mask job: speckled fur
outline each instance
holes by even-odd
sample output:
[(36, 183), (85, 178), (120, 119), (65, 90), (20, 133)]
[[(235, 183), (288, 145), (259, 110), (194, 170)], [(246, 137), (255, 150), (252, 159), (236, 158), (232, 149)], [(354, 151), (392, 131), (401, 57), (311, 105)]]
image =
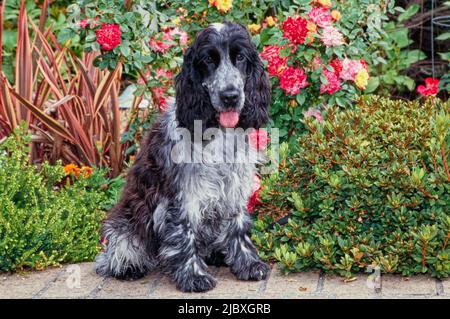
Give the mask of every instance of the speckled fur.
[[(127, 182), (120, 200), (104, 221), (102, 235), (106, 240), (103, 252), (96, 258), (96, 270), (100, 275), (128, 279), (143, 277), (149, 270), (158, 269), (168, 273), (181, 291), (204, 291), (214, 288), (217, 280), (208, 272), (207, 261), (223, 260), (237, 277), (244, 280), (262, 280), (268, 275), (269, 267), (259, 259), (257, 252), (248, 235), (251, 225), (251, 219), (246, 208), (251, 193), (258, 155), (245, 138), (245, 128), (258, 128), (268, 121), (267, 110), (270, 101), (268, 80), (258, 55), (245, 28), (237, 24), (225, 23), (220, 27), (214, 26), (201, 31), (185, 56), (183, 68), (176, 80), (177, 104), (156, 121), (151, 130), (127, 176)], [(242, 102), (236, 108), (240, 113), (239, 130), (220, 129), (217, 119), (222, 106), (212, 97), (231, 82), (241, 90)], [(221, 47), (221, 64), (212, 72), (203, 70), (198, 58), (199, 51), (206, 45)], [(210, 140), (192, 141), (192, 149), (182, 145), (181, 129), (194, 133), (194, 120), (201, 120), (200, 132), (207, 133), (208, 129), (217, 128)], [(237, 68), (228, 56), (227, 45), (237, 37), (247, 56), (247, 65)], [(183, 157), (189, 151), (202, 159), (197, 162), (174, 162), (172, 155), (175, 146)], [(216, 149), (221, 149), (225, 156), (231, 155), (247, 159), (243, 161), (216, 161)], [(244, 143), (230, 144), (224, 142), (241, 138)]]

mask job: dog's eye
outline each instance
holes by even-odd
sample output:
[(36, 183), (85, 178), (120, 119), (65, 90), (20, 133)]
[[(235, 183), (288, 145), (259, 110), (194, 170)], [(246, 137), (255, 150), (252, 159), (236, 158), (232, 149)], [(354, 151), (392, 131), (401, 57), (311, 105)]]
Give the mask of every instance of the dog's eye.
[(211, 56), (207, 56), (204, 61), (209, 64), (214, 62), (213, 58)]
[(236, 55), (236, 60), (239, 61), (243, 61), (245, 57), (243, 56), (245, 55), (239, 54)]

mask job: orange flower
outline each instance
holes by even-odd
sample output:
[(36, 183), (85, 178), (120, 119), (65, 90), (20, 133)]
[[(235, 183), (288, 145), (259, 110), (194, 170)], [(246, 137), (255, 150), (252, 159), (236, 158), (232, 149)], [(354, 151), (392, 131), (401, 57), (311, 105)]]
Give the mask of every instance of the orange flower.
[(81, 168), (81, 172), (83, 172), (84, 179), (85, 178), (86, 178), (90, 177), (93, 173), (93, 168), (88, 166), (82, 166)]
[(310, 44), (314, 41), (315, 37), (312, 35), (315, 33), (317, 33), (317, 25), (312, 22), (308, 21), (307, 26), (308, 33), (307, 36), (308, 40), (308, 44)]
[(335, 21), (339, 21), (341, 18), (341, 13), (337, 10), (332, 10), (331, 12), (331, 16)]
[(64, 170), (67, 176), (72, 174), (73, 173), (75, 177), (77, 177), (78, 178), (80, 174), (80, 168), (75, 164), (71, 163), (64, 166)]

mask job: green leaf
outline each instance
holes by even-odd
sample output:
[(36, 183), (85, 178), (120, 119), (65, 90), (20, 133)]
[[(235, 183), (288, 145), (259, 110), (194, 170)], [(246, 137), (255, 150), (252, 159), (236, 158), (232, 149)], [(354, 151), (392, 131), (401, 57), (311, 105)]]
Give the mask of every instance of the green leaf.
[(398, 22), (403, 22), (409, 19), (413, 16), (419, 11), (420, 7), (420, 5), (416, 4), (414, 4), (412, 5), (406, 9), (406, 11), (400, 14), (398, 18)]
[(437, 40), (442, 41), (450, 39), (450, 32), (446, 32), (442, 34), (435, 38)]
[(60, 31), (57, 38), (58, 43), (63, 44), (70, 40), (75, 36), (75, 32), (73, 30), (69, 29), (64, 29)]
[(450, 61), (450, 52), (446, 52), (442, 53), (438, 53), (442, 60), (445, 60)]
[(408, 33), (408, 29), (404, 28), (402, 28), (389, 33), (389, 37), (397, 44), (399, 48), (403, 48), (407, 46), (408, 46), (409, 42)]
[(366, 88), (365, 93), (371, 93), (375, 91), (378, 87), (380, 83), (380, 81), (378, 77), (371, 77), (368, 81), (367, 87)]

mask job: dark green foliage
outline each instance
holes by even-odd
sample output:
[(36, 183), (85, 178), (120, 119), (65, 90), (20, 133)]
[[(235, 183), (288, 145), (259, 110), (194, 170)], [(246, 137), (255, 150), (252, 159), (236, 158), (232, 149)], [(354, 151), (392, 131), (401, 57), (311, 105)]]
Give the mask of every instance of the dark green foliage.
[[(309, 131), (298, 139), (299, 149), (297, 153), (282, 160), (279, 172), (266, 178), (263, 184), (262, 198), (264, 202), (260, 214), (264, 218), (256, 222), (253, 238), (264, 258), (278, 260), (286, 272), (316, 268), (350, 277), (353, 273), (366, 270), (369, 265), (381, 267), (382, 272), (408, 275), (427, 272), (436, 277), (447, 277), (450, 272), (449, 254), (450, 218), (449, 129), (450, 125), (449, 102), (429, 99), (425, 103), (396, 101), (377, 97), (363, 97), (355, 108), (340, 112), (334, 108), (327, 109), (323, 124), (311, 118), (305, 119), (305, 126)], [(286, 225), (277, 224), (271, 231), (268, 226), (277, 218), (289, 212), (293, 214)]]
[(17, 131), (0, 145), (0, 271), (6, 271), (29, 267), (38, 269), (64, 262), (78, 262), (92, 259), (97, 254), (99, 246), (99, 224), (105, 213), (98, 208), (108, 204), (106, 189), (102, 191), (100, 185), (105, 181), (98, 170), (89, 178), (81, 177), (75, 180), (73, 176), (65, 178), (65, 173), (61, 164), (53, 166), (45, 163), (39, 169), (29, 163), (29, 159), (27, 146), (29, 141), (21, 132)]

